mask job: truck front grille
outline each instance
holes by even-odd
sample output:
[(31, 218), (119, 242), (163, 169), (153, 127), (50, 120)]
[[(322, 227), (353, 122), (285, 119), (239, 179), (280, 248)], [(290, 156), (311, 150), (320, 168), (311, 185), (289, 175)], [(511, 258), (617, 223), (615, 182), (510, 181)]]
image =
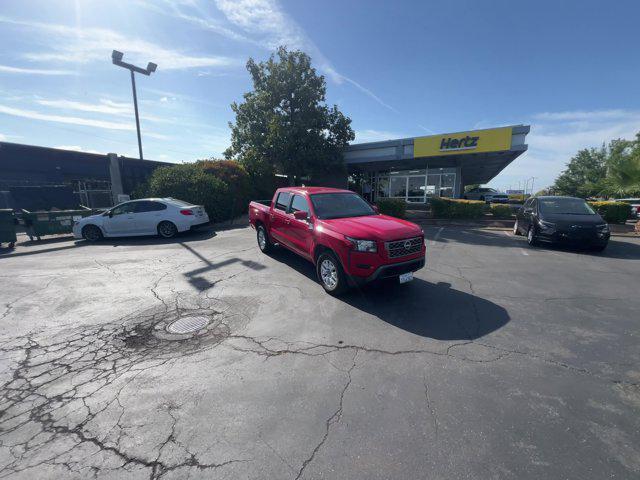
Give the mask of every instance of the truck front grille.
[(422, 247), (423, 239), (421, 236), (412, 238), (389, 242), (385, 243), (389, 258), (396, 258), (406, 256), (420, 252)]

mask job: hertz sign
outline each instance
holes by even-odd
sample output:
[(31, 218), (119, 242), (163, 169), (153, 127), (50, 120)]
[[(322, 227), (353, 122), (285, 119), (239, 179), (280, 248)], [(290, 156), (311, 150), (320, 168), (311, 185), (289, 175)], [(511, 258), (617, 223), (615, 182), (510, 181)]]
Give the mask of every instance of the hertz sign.
[(426, 157), (447, 155), (505, 151), (511, 148), (512, 127), (501, 128), (463, 132), (452, 134), (437, 135), (422, 137), (414, 138), (414, 157)]

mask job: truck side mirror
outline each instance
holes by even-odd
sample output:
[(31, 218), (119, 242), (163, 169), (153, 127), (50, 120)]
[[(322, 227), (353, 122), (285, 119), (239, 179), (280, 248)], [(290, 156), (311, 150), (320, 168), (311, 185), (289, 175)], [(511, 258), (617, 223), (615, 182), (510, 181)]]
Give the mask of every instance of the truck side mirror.
[(308, 218), (308, 212), (299, 210), (301, 211), (295, 211), (294, 214), (293, 213), (295, 219), (300, 220), (307, 220)]

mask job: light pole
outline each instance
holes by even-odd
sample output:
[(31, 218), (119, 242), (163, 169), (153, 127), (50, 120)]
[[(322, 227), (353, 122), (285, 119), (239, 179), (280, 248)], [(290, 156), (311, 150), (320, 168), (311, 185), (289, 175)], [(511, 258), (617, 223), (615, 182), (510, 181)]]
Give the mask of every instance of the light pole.
[(149, 62), (146, 69), (127, 63), (122, 61), (123, 53), (113, 49), (112, 54), (112, 62), (113, 64), (130, 70), (133, 95), (137, 134), (140, 160), (143, 160), (140, 126), (139, 119), (135, 81), (134, 73), (137, 72), (147, 76), (156, 71), (157, 67), (156, 63)]

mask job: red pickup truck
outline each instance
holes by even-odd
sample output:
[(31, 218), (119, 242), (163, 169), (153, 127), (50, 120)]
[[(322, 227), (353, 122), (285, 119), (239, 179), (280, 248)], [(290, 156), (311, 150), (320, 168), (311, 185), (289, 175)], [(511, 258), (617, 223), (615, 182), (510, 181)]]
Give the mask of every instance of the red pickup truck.
[(413, 272), (425, 266), (425, 251), (424, 234), (420, 227), (410, 222), (381, 214), (356, 193), (347, 190), (319, 187), (292, 187), (278, 189), (271, 201), (252, 201), (249, 205), (249, 223), (256, 229), (259, 248), (266, 253), (278, 244), (300, 255), (315, 265), (319, 281), (328, 293), (336, 295), (348, 288), (383, 278), (398, 277), (401, 284), (413, 279)]

